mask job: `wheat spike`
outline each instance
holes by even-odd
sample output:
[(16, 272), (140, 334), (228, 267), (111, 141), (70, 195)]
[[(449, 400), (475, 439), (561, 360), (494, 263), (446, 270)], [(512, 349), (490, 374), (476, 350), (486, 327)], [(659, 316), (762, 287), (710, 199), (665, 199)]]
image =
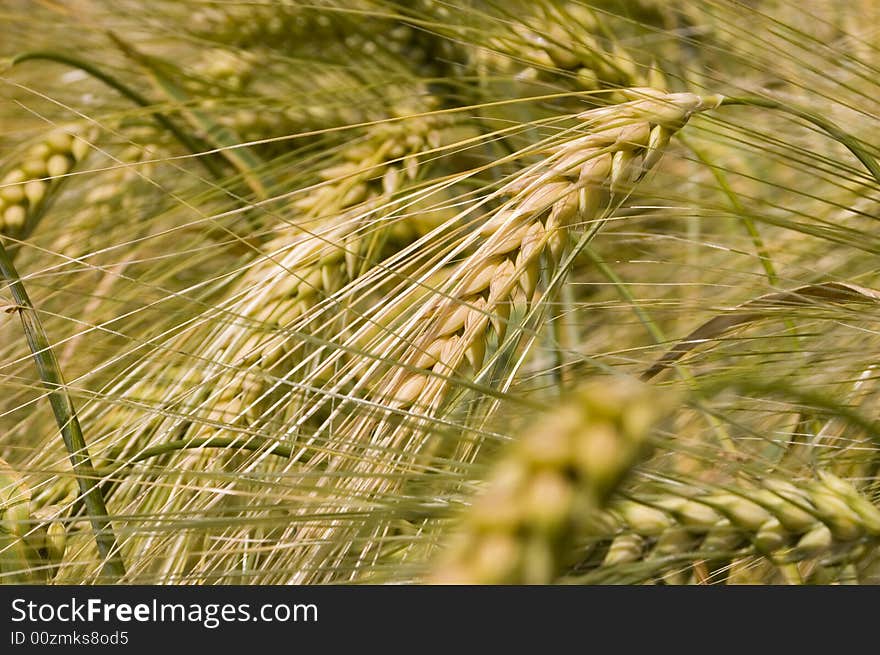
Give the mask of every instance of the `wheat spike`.
[[(603, 194), (607, 191), (619, 196), (654, 166), (673, 133), (686, 122), (690, 114), (718, 102), (690, 94), (664, 94), (653, 91), (635, 90), (629, 93), (650, 96), (625, 104), (584, 113), (581, 118), (588, 123), (591, 133), (551, 148), (542, 164), (527, 171), (507, 188), (514, 198), (479, 228), (480, 244), (436, 297), (428, 301), (426, 328), (403, 359), (403, 364), (425, 369), (424, 373), (402, 370), (390, 375), (377, 387), (380, 394), (403, 407), (417, 402), (424, 407), (432, 406), (431, 398), (422, 393), (431, 380), (430, 371), (444, 377), (454, 375), (466, 361), (477, 371), (482, 366), (486, 339), (493, 330), (503, 339), (508, 308), (520, 297), (528, 304), (535, 294), (542, 269), (553, 273), (561, 263), (572, 227), (584, 225), (601, 218)], [(442, 388), (431, 389), (435, 397), (441, 396)]]
[[(237, 436), (243, 441), (270, 424), (277, 428), (282, 417), (278, 404), (290, 391), (272, 391), (278, 380), (302, 364), (312, 346), (297, 337), (329, 322), (335, 313), (331, 298), (345, 283), (370, 268), (369, 259), (381, 256), (382, 231), (392, 230), (396, 219), (383, 220), (384, 212), (394, 208), (393, 198), (424, 172), (416, 155), (437, 145), (439, 121), (416, 119), (372, 127), (366, 139), (354, 141), (343, 149), (333, 168), (323, 171), (325, 180), (307, 193), (296, 194), (288, 207), (296, 222), (279, 230), (264, 247), (265, 254), (250, 264), (230, 287), (229, 301), (217, 309), (222, 312), (221, 320), (207, 321), (210, 332), (194, 332), (204, 346), (198, 352), (207, 365), (178, 376), (164, 367), (144, 375), (143, 368), (133, 373), (138, 382), (127, 392), (157, 407), (186, 405), (186, 412), (196, 420), (170, 416), (166, 420), (121, 430), (129, 433), (123, 442), (103, 453), (106, 467), (136, 455), (144, 448), (171, 438), (208, 438), (220, 434)], [(132, 477), (114, 491), (115, 502), (170, 508), (194, 502), (191, 496), (175, 493), (175, 481), (153, 489), (145, 499), (140, 492), (144, 483)], [(234, 469), (244, 460), (234, 452), (203, 451), (181, 454), (180, 471)], [(153, 535), (130, 543), (148, 564), (156, 548), (169, 556), (156, 558), (171, 571), (200, 565), (188, 560), (176, 560), (174, 554), (189, 548), (167, 550)], [(174, 348), (193, 351), (193, 333), (174, 338)], [(206, 506), (222, 508), (227, 501), (222, 495), (212, 495)], [(113, 424), (125, 425), (125, 415), (118, 412)], [(240, 490), (248, 488), (244, 481), (228, 483)], [(206, 550), (205, 559), (227, 555)], [(198, 544), (190, 544), (198, 553), (204, 549)]]
[[(404, 185), (412, 183), (420, 173), (416, 154), (427, 148), (438, 145), (440, 136), (431, 120), (407, 121), (405, 130), (380, 124), (373, 131), (369, 141), (344, 149), (342, 163), (324, 170), (322, 174), (328, 183), (293, 203), (310, 232), (292, 240), (286, 230), (265, 245), (267, 257), (251, 266), (239, 285), (242, 290), (262, 288), (263, 292), (238, 310), (241, 316), (256, 322), (257, 328), (249, 330), (233, 324), (225, 329), (215, 343), (224, 360), (236, 366), (256, 367), (268, 372), (281, 362), (294, 345), (283, 330), (308, 314), (310, 309), (331, 296), (369, 267), (371, 241), (380, 239), (375, 230), (369, 231), (370, 224), (381, 223), (381, 212)], [(225, 401), (238, 397), (244, 407), (255, 401), (266, 389), (260, 385), (238, 389), (233, 379), (221, 382)]]
[[(703, 563), (714, 561), (716, 570), (723, 561), (754, 561), (759, 557), (780, 568), (795, 564), (803, 568), (858, 563), (871, 552), (871, 547), (880, 537), (880, 510), (849, 483), (825, 471), (820, 471), (817, 477), (804, 483), (796, 483), (773, 477), (731, 490), (706, 491), (677, 488), (674, 494), (652, 496), (613, 503), (601, 520), (611, 534), (617, 534), (603, 561), (603, 567), (699, 552)], [(666, 583), (680, 583), (689, 580), (674, 564), (656, 566)]]
[[(375, 342), (376, 358), (365, 358), (353, 364), (347, 374), (385, 413), (343, 415), (320, 464), (329, 471), (346, 470), (346, 480), (320, 480), (318, 489), (331, 485), (341, 495), (350, 484), (350, 493), (358, 497), (393, 496), (405, 483), (387, 472), (408, 471), (429, 459), (438, 442), (420, 427), (419, 417), (438, 417), (466, 364), (479, 371), (490, 334), (503, 338), (511, 304), (532, 306), (541, 269), (554, 270), (562, 261), (570, 229), (601, 223), (609, 208), (601, 199), (610, 190), (613, 196), (624, 193), (656, 163), (671, 136), (695, 112), (717, 106), (720, 97), (703, 98), (692, 94), (667, 94), (649, 89), (631, 90), (631, 102), (582, 113), (585, 134), (549, 148), (543, 161), (527, 169), (505, 188), (514, 196), (474, 233), (474, 250), (456, 266), (446, 281), (419, 303), (401, 328)], [(349, 525), (304, 532), (302, 537), (322, 542), (305, 561), (338, 562), (339, 567), (352, 566), (351, 559), (367, 564), (376, 553), (359, 552)], [(383, 367), (375, 362), (392, 356), (403, 365)], [(406, 425), (394, 419), (394, 412), (402, 411), (413, 418)], [(381, 531), (387, 528), (380, 524), (364, 529)], [(295, 581), (316, 580), (299, 574)]]
[(666, 89), (665, 79), (656, 67), (642, 64), (619, 43), (609, 37), (619, 25), (611, 24), (610, 16), (575, 2), (563, 2), (556, 4), (543, 6), (515, 19), (510, 30), (503, 35), (491, 38), (489, 42), (490, 47), (479, 53), (478, 66), (501, 70), (520, 79), (530, 79), (564, 85), (582, 91), (647, 86), (660, 89)]
[(635, 463), (645, 454), (649, 430), (671, 407), (670, 398), (622, 379), (585, 386), (564, 404), (526, 430), (499, 460), (483, 491), (468, 510), (462, 524), (428, 580), (434, 583), (467, 584), (545, 584), (553, 582), (571, 556), (575, 542), (605, 527), (594, 518)]
[(30, 491), (22, 476), (4, 460), (0, 459), (0, 583), (15, 583), (46, 584), (56, 570), (64, 554), (66, 535), (64, 524), (54, 520), (57, 514), (57, 507), (46, 510), (34, 510)]
[(0, 182), (0, 234), (15, 237), (25, 236), (42, 209), (66, 177), (88, 153), (95, 136), (77, 125), (54, 130), (26, 150), (21, 160), (5, 174)]

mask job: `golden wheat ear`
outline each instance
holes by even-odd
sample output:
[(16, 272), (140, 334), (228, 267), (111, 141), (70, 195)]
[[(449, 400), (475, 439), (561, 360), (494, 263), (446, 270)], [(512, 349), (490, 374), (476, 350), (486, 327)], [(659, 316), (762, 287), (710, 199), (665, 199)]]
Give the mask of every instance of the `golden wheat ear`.
[[(668, 94), (650, 89), (632, 89), (629, 102), (578, 114), (579, 127), (542, 149), (543, 159), (524, 169), (501, 190), (510, 197), (467, 237), (468, 253), (407, 310), (398, 321), (365, 347), (367, 357), (355, 358), (344, 375), (353, 383), (349, 401), (334, 409), (324, 425), (334, 424), (323, 440), (324, 452), (318, 461), (330, 471), (345, 470), (346, 476), (319, 477), (315, 488), (346, 489), (358, 498), (385, 497), (398, 493), (419, 479), (418, 470), (429, 461), (438, 445), (437, 436), (425, 427), (430, 420), (442, 419), (450, 397), (482, 369), (489, 343), (518, 342), (524, 331), (508, 329), (510, 310), (515, 306), (526, 312), (543, 306), (537, 287), (542, 269), (551, 273), (557, 284), (565, 277), (571, 258), (565, 256), (570, 232), (581, 230), (595, 234), (612, 211), (614, 199), (623, 197), (658, 161), (670, 138), (694, 113), (716, 107), (720, 98), (683, 94)], [(297, 538), (321, 544), (304, 547), (302, 557), (313, 565), (331, 558), (348, 566), (367, 566), (378, 555), (365, 531), (377, 536), (389, 529), (385, 519), (377, 516), (371, 525), (360, 526), (347, 522), (300, 531)], [(472, 443), (454, 456), (471, 460), (480, 448)], [(504, 373), (507, 378), (515, 374), (512, 362)], [(387, 312), (385, 305), (373, 310), (379, 317)]]
[[(672, 135), (685, 124), (693, 113), (718, 106), (721, 98), (714, 96), (706, 98), (692, 94), (666, 94), (656, 90), (638, 88), (624, 92), (634, 100), (620, 105), (580, 113), (586, 133), (549, 148), (543, 161), (525, 170), (503, 188), (512, 198), (478, 228), (475, 251), (449, 272), (449, 279), (427, 303), (418, 320), (423, 322), (422, 334), (412, 337), (412, 347), (400, 362), (404, 365), (375, 387), (381, 395), (403, 408), (416, 404), (426, 407), (436, 406), (434, 398), (446, 388), (441, 378), (458, 374), (464, 363), (478, 371), (483, 364), (487, 339), (494, 332), (499, 343), (504, 337), (511, 306), (523, 298), (528, 305), (534, 297), (543, 269), (551, 279), (558, 273), (569, 241), (569, 233), (586, 228), (594, 229), (610, 210), (603, 196), (621, 197), (658, 162)], [(425, 372), (412, 372), (411, 368), (423, 368)]]

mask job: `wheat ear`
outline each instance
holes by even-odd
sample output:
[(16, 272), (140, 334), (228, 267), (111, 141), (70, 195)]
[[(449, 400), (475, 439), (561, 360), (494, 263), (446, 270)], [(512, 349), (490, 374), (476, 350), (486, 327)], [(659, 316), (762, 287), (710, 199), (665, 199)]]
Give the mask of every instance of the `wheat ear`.
[(617, 533), (603, 561), (603, 566), (623, 565), (641, 561), (656, 562), (660, 577), (668, 583), (688, 581), (687, 570), (675, 562), (676, 556), (697, 552), (701, 556), (690, 580), (709, 562), (727, 562), (762, 556), (775, 566), (784, 568), (796, 563), (827, 566), (843, 563), (855, 563), (867, 556), (880, 538), (880, 510), (849, 483), (827, 472), (820, 471), (816, 479), (797, 483), (777, 478), (766, 478), (751, 486), (709, 492), (676, 488), (675, 493), (621, 501), (613, 504), (602, 520), (609, 534)]
[[(585, 228), (595, 234), (608, 214), (609, 205), (601, 201), (609, 192), (619, 198), (658, 161), (669, 140), (693, 113), (717, 106), (720, 98), (681, 94), (667, 94), (650, 89), (630, 90), (631, 102), (581, 113), (583, 131), (545, 150), (545, 159), (525, 170), (504, 189), (513, 196), (472, 235), (473, 251), (456, 264), (450, 277), (424, 299), (399, 328), (376, 340), (370, 350), (376, 357), (363, 357), (346, 372), (355, 385), (349, 394), (362, 394), (375, 409), (365, 414), (343, 403), (324, 423), (333, 424), (320, 465), (329, 472), (345, 471), (345, 478), (330, 476), (318, 480), (316, 494), (331, 487), (336, 498), (394, 497), (428, 460), (438, 437), (428, 428), (431, 418), (442, 417), (444, 403), (467, 377), (467, 363), (479, 372), (490, 335), (496, 343), (507, 331), (507, 316), (513, 303), (532, 307), (541, 270), (555, 271), (556, 285), (564, 278), (569, 231)], [(379, 518), (355, 527), (348, 523), (301, 531), (302, 538), (320, 543), (305, 554), (304, 569), (320, 564), (324, 576), (329, 561), (356, 576), (359, 566), (368, 566), (378, 552), (362, 552), (360, 544), (376, 542), (361, 530), (383, 534), (389, 527)], [(296, 582), (326, 580), (297, 574)]]
[[(243, 329), (238, 325), (228, 326), (215, 342), (224, 360), (241, 367), (256, 367), (268, 372), (285, 359), (299, 344), (291, 340), (284, 330), (306, 317), (314, 306), (330, 297), (346, 284), (370, 268), (369, 262), (377, 257), (376, 246), (383, 238), (378, 232), (394, 228), (392, 224), (382, 225), (382, 212), (393, 206), (390, 201), (403, 188), (414, 181), (420, 173), (418, 152), (438, 146), (441, 138), (436, 121), (417, 119), (403, 125), (377, 125), (366, 140), (343, 149), (341, 163), (323, 170), (321, 176), (326, 181), (313, 192), (292, 202), (308, 232), (292, 239), (286, 229), (265, 245), (267, 256), (250, 267), (239, 288), (245, 294), (257, 287), (265, 290), (256, 298), (245, 297), (248, 303), (237, 312), (255, 324), (254, 329)], [(238, 385), (231, 379), (228, 384), (221, 384), (224, 402), (237, 398), (241, 407), (249, 407), (266, 391), (264, 385)]]
[[(609, 24), (608, 17), (591, 8), (570, 2), (554, 6), (545, 6), (531, 15), (516, 19), (509, 34), (490, 39), (491, 49), (480, 52), (481, 64), (495, 67), (521, 78), (552, 79), (556, 83), (564, 83), (570, 88), (591, 91), (599, 89), (611, 90), (629, 87), (646, 86), (659, 89), (667, 87), (664, 76), (656, 67), (640, 65), (631, 53), (615, 40), (609, 38), (614, 26)], [(530, 68), (522, 69), (523, 64), (527, 64)], [(600, 33), (605, 36), (604, 40), (599, 38)]]
[(574, 546), (581, 539), (605, 528), (595, 517), (636, 462), (646, 453), (650, 429), (671, 408), (670, 397), (626, 380), (610, 380), (586, 386), (519, 436), (494, 468), (486, 487), (466, 513), (462, 526), (427, 580), (434, 583), (469, 584), (544, 584), (553, 582), (576, 553)]
[(0, 182), (0, 234), (18, 238), (25, 236), (29, 230), (53, 192), (59, 187), (67, 175), (88, 153), (93, 135), (86, 135), (82, 128), (74, 126), (54, 130), (26, 150), (21, 161), (5, 174)]
[(627, 92), (640, 99), (624, 104), (586, 112), (579, 117), (586, 122), (590, 133), (551, 148), (544, 162), (530, 169), (506, 188), (514, 198), (479, 228), (478, 235), (482, 242), (434, 298), (429, 299), (427, 309), (420, 318), (427, 326), (402, 359), (404, 366), (377, 386), (379, 393), (399, 407), (415, 405), (434, 408), (449, 379), (467, 361), (476, 371), (482, 367), (487, 338), (493, 331), (500, 341), (504, 335), (511, 305), (520, 297), (529, 303), (536, 292), (542, 269), (554, 274), (562, 262), (571, 230), (601, 219), (605, 208), (600, 201), (607, 190), (619, 197), (657, 163), (671, 137), (694, 112), (718, 105), (718, 97), (706, 99), (693, 94), (667, 94), (647, 89), (638, 89)]

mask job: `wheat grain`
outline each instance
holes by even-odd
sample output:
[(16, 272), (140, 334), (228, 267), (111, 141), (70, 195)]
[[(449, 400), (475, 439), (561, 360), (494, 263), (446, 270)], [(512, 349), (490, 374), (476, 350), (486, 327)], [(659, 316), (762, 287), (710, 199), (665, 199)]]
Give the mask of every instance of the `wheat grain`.
[[(353, 357), (344, 374), (357, 385), (345, 394), (366, 393), (366, 401), (375, 408), (405, 409), (415, 417), (433, 417), (453, 386), (450, 375), (462, 373), (465, 360), (476, 369), (483, 362), (487, 334), (504, 335), (511, 305), (533, 303), (542, 270), (561, 265), (569, 230), (607, 215), (607, 191), (619, 197), (656, 162), (669, 137), (695, 112), (713, 106), (717, 99), (634, 90), (632, 102), (580, 115), (582, 129), (563, 143), (545, 148), (543, 161), (524, 170), (504, 191), (512, 198), (470, 237), (472, 250), (435, 289), (415, 304), (417, 315), (403, 313), (410, 327), (397, 334), (385, 334), (364, 353), (379, 353), (378, 361), (396, 360), (398, 366), (370, 368), (372, 357)], [(226, 429), (246, 440), (258, 431), (276, 432), (282, 420), (301, 428), (324, 401), (321, 359), (306, 357), (311, 345), (290, 337), (290, 327), (308, 335), (324, 314), (314, 308), (344, 282), (370, 269), (367, 234), (385, 223), (366, 219), (389, 208), (388, 200), (414, 173), (412, 154), (437, 145), (431, 122), (417, 139), (403, 120), (404, 140), (391, 138), (388, 127), (377, 128), (373, 142), (352, 144), (328, 181), (294, 204), (309, 232), (294, 240), (282, 236), (266, 249), (273, 254), (251, 266), (222, 310), (242, 317), (211, 332), (198, 354), (211, 364), (195, 376), (203, 382), (188, 385), (187, 420), (172, 417), (127, 438), (119, 459), (138, 452), (152, 441), (187, 430), (187, 436), (204, 437)], [(307, 513), (317, 504), (327, 512), (346, 514), (345, 498), (394, 497), (414, 474), (413, 461), (430, 455), (430, 438), (416, 420), (403, 427), (358, 413), (333, 417), (347, 408), (342, 404), (325, 419), (334, 424), (316, 449), (305, 442), (292, 461), (317, 472), (307, 491)], [(376, 541), (367, 536), (387, 529), (386, 523), (322, 522), (312, 525), (291, 509), (291, 522), (299, 527), (285, 531), (301, 558), (297, 571), (278, 581), (315, 581), (352, 575), (381, 551), (362, 548)], [(191, 452), (174, 459), (175, 476), (142, 497), (143, 484), (137, 475), (124, 480), (113, 501), (131, 506), (130, 512), (168, 512), (195, 505), (220, 511), (240, 494), (259, 493), (243, 479), (225, 483), (235, 494), (178, 494), (181, 485), (192, 488), (190, 471), (216, 468), (222, 461), (233, 467), (255, 461), (231, 451), (219, 457), (216, 452)], [(203, 542), (190, 544), (203, 555), (193, 562), (189, 546), (169, 551), (169, 539), (153, 533), (130, 541), (135, 577), (162, 566), (162, 576), (192, 568), (227, 570), (234, 555)], [(285, 385), (303, 380), (320, 402), (313, 404), (303, 390), (300, 404)], [(237, 539), (252, 539), (249, 527), (230, 526)], [(288, 419), (277, 411), (287, 404)], [(205, 538), (203, 533), (174, 538)], [(332, 487), (331, 499), (322, 500)]]
[[(480, 51), (477, 65), (507, 72), (519, 79), (525, 78), (564, 84), (581, 91), (647, 86), (658, 89), (666, 89), (666, 81), (661, 71), (654, 65), (642, 64), (618, 42), (609, 37), (621, 26), (612, 22), (608, 13), (602, 14), (589, 7), (573, 2), (566, 2), (551, 6), (547, 5), (516, 19), (503, 35), (491, 38), (487, 49)], [(524, 71), (523, 64), (530, 65)]]
[(288, 2), (261, 5), (256, 3), (246, 6), (227, 5), (202, 8), (193, 12), (187, 24), (190, 31), (199, 38), (240, 47), (265, 46), (281, 46), (301, 43), (303, 38), (325, 39), (333, 36), (338, 24), (333, 22), (338, 12), (326, 11), (322, 12), (320, 4), (308, 7)]

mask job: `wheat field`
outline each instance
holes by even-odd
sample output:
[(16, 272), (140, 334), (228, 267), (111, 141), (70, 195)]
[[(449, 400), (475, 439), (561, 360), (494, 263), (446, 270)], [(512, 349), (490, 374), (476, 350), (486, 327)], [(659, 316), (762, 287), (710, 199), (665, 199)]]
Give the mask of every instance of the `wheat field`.
[(880, 327), (880, 0), (250, 0), (0, 0), (0, 582), (29, 584), (874, 584), (880, 580)]

